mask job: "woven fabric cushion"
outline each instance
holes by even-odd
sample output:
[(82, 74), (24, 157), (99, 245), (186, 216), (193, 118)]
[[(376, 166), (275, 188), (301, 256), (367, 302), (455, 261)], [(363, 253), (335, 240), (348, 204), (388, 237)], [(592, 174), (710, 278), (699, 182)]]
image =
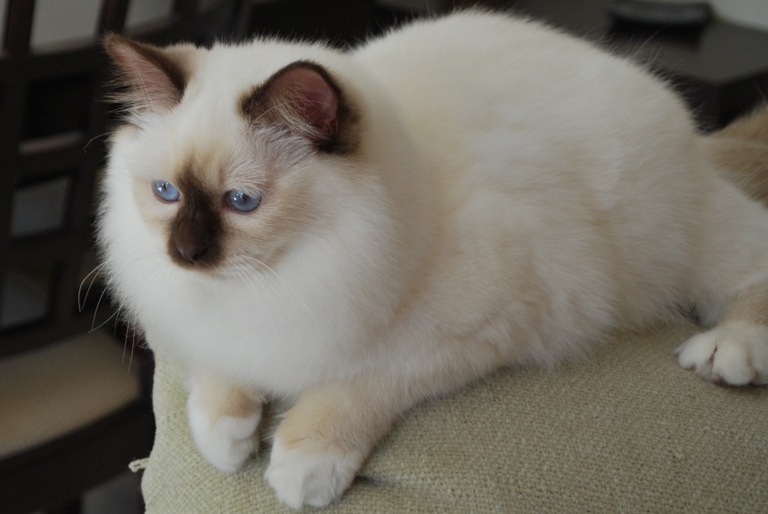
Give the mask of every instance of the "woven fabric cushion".
[(0, 361), (0, 457), (4, 457), (44, 443), (85, 426), (138, 399), (140, 394), (140, 381), (136, 364), (129, 369), (129, 357), (108, 332), (96, 331), (45, 347), (41, 349)]
[[(586, 512), (599, 513), (644, 512), (748, 513), (765, 512), (768, 489), (768, 388), (723, 388), (704, 381), (678, 367), (670, 351), (698, 329), (687, 323), (642, 332), (615, 335), (587, 361), (565, 366), (555, 372), (536, 369), (504, 370), (451, 396), (423, 403), (401, 420), (375, 450), (350, 490), (326, 511), (334, 513), (501, 513)], [(154, 399), (158, 433), (142, 482), (148, 514), (293, 512), (278, 503), (263, 477), (268, 461), (268, 445), (239, 472), (228, 474), (217, 471), (197, 454), (187, 427), (182, 373), (170, 360), (158, 355)]]

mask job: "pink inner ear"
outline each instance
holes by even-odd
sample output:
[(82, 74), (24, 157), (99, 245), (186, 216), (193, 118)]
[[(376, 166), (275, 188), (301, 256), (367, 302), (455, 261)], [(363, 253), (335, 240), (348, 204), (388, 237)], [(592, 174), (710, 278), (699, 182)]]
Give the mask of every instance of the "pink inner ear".
[(107, 49), (117, 65), (121, 68), (134, 91), (137, 107), (152, 110), (158, 107), (170, 107), (179, 101), (180, 91), (165, 70), (135, 48), (130, 40), (116, 37), (110, 39), (107, 43)]
[(322, 75), (311, 68), (297, 67), (284, 73), (271, 85), (269, 94), (271, 102), (279, 102), (287, 112), (299, 117), (310, 125), (317, 132), (316, 136), (322, 139), (331, 139), (338, 131), (338, 120), (337, 116), (338, 100), (338, 95)]

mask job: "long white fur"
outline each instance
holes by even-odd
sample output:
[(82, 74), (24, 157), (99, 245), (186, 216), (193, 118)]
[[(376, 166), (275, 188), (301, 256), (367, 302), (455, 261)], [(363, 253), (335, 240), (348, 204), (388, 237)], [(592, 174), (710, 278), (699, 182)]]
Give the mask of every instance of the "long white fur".
[[(392, 418), (426, 395), (443, 393), (501, 365), (530, 362), (551, 365), (568, 356), (583, 355), (608, 329), (659, 320), (679, 306), (697, 306), (707, 323), (717, 323), (740, 289), (768, 278), (768, 214), (721, 178), (699, 150), (700, 142), (686, 109), (674, 94), (638, 66), (534, 22), (471, 11), (432, 21), (419, 22), (344, 54), (320, 46), (261, 41), (237, 46), (218, 45), (194, 55), (193, 74), (181, 103), (169, 112), (148, 113), (114, 135), (98, 232), (115, 291), (144, 329), (150, 345), (173, 353), (194, 372), (203, 371), (273, 395), (297, 397), (324, 384), (354, 383), (365, 376), (387, 393)], [(252, 164), (289, 169), (286, 176), (307, 192), (310, 219), (270, 270), (245, 261), (225, 277), (178, 268), (167, 258), (164, 232), (146, 221), (135, 198), (135, 182), (161, 179), (191, 152), (214, 153), (244, 176)], [(245, 91), (297, 59), (318, 62), (335, 77), (361, 114), (360, 148), (349, 158), (308, 153), (298, 158), (272, 148), (270, 159), (254, 148), (237, 103)], [(290, 467), (326, 457), (293, 453), (271, 466), (271, 483), (291, 506), (329, 503), (349, 485), (349, 455), (367, 454), (374, 440), (340, 459), (345, 477), (332, 476), (336, 449), (299, 485)]]

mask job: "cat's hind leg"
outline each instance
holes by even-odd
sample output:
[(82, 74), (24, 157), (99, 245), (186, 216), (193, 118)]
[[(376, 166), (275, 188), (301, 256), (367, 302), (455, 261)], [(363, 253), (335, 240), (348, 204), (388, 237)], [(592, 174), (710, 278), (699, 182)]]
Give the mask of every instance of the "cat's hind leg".
[(743, 193), (720, 178), (712, 182), (711, 195), (701, 215), (703, 220), (696, 250), (697, 268), (694, 272), (694, 295), (700, 317), (705, 325), (715, 326), (711, 330), (694, 336), (676, 349), (679, 365), (710, 381), (736, 386), (768, 383), (768, 210), (754, 201), (747, 199)]
[(742, 290), (731, 305), (722, 321), (714, 328), (691, 338), (676, 349), (679, 364), (706, 379), (714, 382), (738, 386), (751, 384), (760, 385), (768, 383), (768, 283), (762, 283)]
[[(714, 329), (694, 337), (676, 349), (680, 365), (711, 381), (736, 385), (768, 383), (768, 281), (766, 267), (768, 248), (768, 214), (755, 203), (744, 201), (742, 191), (768, 207), (768, 106), (701, 140), (702, 148), (710, 160), (718, 165), (717, 175), (739, 187), (741, 191), (715, 180), (713, 200), (702, 217), (711, 216), (704, 225), (709, 245), (704, 245), (709, 259), (700, 271), (700, 297), (697, 301), (704, 324), (720, 323)], [(729, 269), (716, 269), (723, 264)], [(750, 273), (752, 280), (743, 278)]]
[(187, 409), (190, 429), (197, 448), (206, 460), (221, 471), (230, 472), (237, 470), (251, 454), (258, 449), (258, 434), (257, 430), (262, 414), (263, 397), (257, 392), (240, 387), (207, 373), (195, 373), (189, 379), (190, 393), (187, 404)]

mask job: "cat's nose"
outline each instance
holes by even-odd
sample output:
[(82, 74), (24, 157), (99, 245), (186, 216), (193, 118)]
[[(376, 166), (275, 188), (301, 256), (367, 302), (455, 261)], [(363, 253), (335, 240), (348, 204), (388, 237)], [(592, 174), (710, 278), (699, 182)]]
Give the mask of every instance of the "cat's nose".
[(185, 243), (177, 242), (176, 247), (178, 252), (181, 257), (190, 263), (194, 263), (202, 258), (208, 252), (208, 245), (197, 243)]

